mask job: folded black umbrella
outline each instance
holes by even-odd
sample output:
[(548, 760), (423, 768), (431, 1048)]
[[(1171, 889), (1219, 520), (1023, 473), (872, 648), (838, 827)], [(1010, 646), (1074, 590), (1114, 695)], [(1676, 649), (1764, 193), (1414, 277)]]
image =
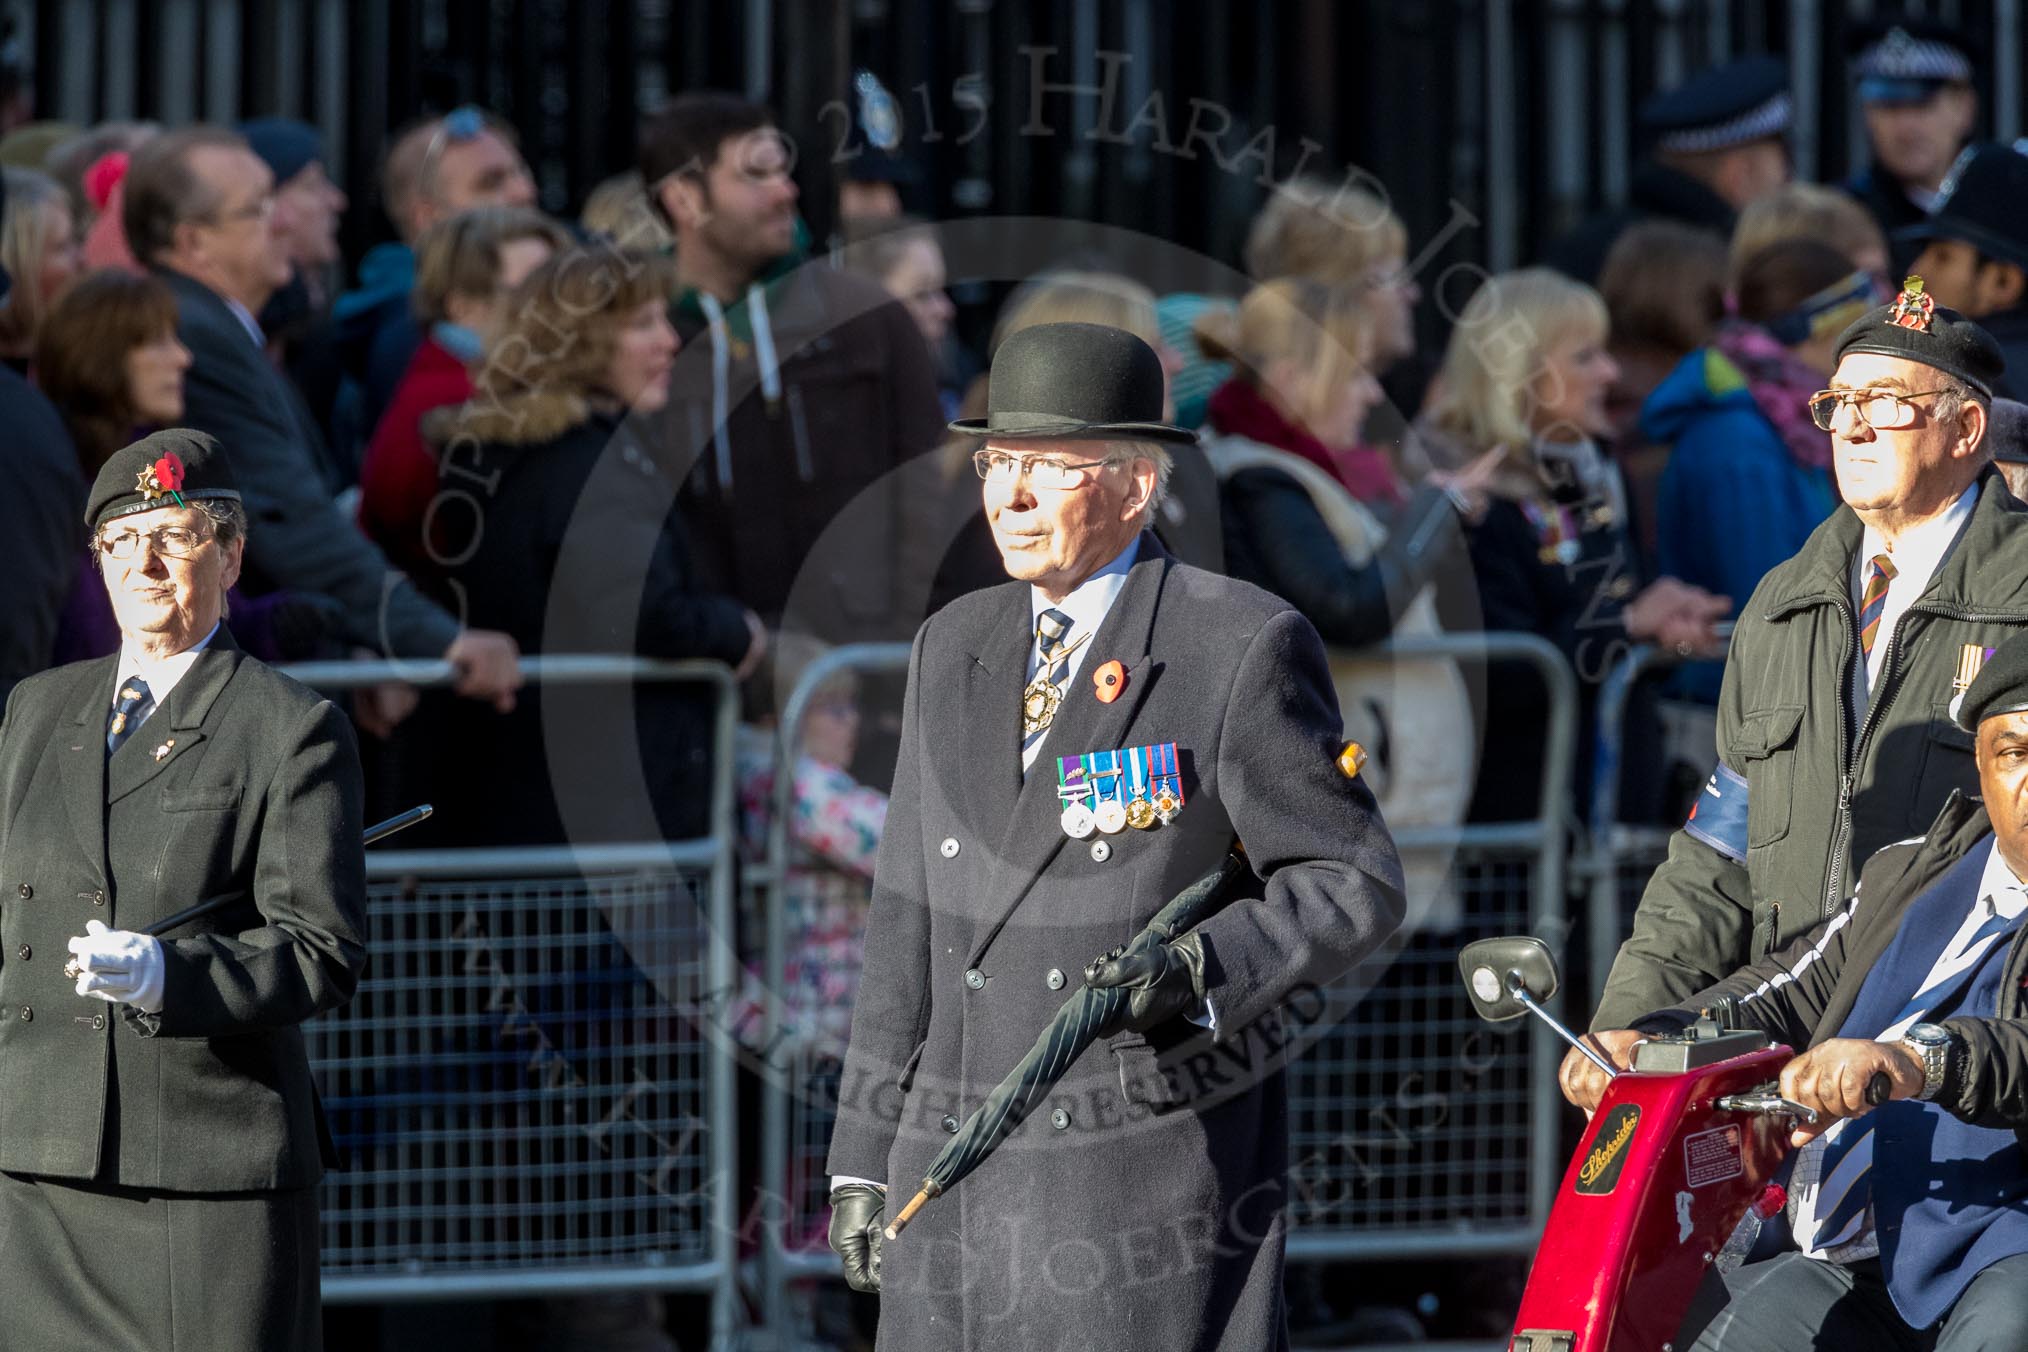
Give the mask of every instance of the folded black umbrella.
[[(1046, 1097), (1057, 1082), (1134, 994), (1131, 987), (1095, 988), (1086, 986), (1069, 998), (1044, 1029), (1031, 1050), (973, 1112), (932, 1163), (921, 1189), (886, 1229), (886, 1238), (894, 1239), (926, 1203), (943, 1194), (980, 1165)], [(1230, 898), (1234, 884), (1250, 870), (1237, 842), (1222, 862), (1169, 901), (1127, 948), (1134, 949), (1171, 941), (1219, 911)]]

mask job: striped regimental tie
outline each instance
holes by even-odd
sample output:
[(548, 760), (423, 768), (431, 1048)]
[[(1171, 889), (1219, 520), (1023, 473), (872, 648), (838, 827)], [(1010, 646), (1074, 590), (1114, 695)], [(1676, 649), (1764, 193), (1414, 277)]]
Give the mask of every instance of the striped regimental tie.
[(141, 713), (151, 701), (152, 695), (145, 681), (137, 676), (123, 683), (118, 691), (107, 729), (106, 745), (109, 756), (118, 749), (139, 725)]
[(1867, 577), (1859, 619), (1860, 639), (1864, 656), (1870, 657), (1880, 628), (1890, 584), (1898, 572), (1889, 555), (1883, 553), (1873, 556), (1868, 563)]

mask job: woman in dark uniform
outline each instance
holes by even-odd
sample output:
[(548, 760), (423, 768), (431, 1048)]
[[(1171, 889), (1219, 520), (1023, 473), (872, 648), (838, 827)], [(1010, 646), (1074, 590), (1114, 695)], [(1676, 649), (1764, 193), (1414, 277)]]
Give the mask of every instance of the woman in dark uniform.
[[(239, 651), (223, 623), (226, 593), (238, 576), (247, 523), (227, 463), (211, 437), (176, 428), (117, 451), (98, 472), (85, 515), (123, 639), (119, 654), (40, 673), (14, 689), (0, 733), (0, 1231), (7, 1297), (5, 1345), (44, 1352), (133, 1347), (259, 1352), (320, 1347), (316, 1188), (324, 1167), (324, 1130), (298, 1025), (350, 998), (365, 963), (361, 775), (351, 729), (332, 704)], [(224, 894), (235, 900), (157, 938), (145, 930), (174, 912)]]

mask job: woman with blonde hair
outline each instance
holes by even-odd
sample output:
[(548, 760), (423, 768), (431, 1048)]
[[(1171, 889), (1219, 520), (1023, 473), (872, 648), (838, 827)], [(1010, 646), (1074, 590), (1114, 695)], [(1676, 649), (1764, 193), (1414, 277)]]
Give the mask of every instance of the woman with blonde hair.
[(0, 262), (13, 281), (0, 314), (0, 358), (25, 374), (32, 358), (42, 323), (81, 268), (80, 246), (69, 198), (53, 179), (37, 170), (5, 168), (5, 212), (0, 218)]
[[(1229, 363), (1234, 374), (1212, 396), (1210, 427), (1201, 449), (1218, 481), (1226, 572), (1280, 595), (1310, 620), (1326, 643), (1340, 650), (1370, 645), (1393, 634), (1426, 635), (1440, 632), (1429, 584), (1441, 565), (1462, 552), (1462, 531), (1492, 457), (1458, 474), (1436, 473), (1383, 525), (1372, 496), (1355, 491), (1369, 480), (1348, 472), (1350, 444), (1382, 393), (1369, 368), (1375, 345), (1374, 318), (1351, 289), (1281, 278), (1253, 288), (1233, 311), (1207, 311), (1196, 321), (1196, 342), (1206, 358)], [(1453, 827), (1463, 814), (1472, 785), (1473, 745), (1456, 731), (1470, 724), (1470, 704), (1463, 681), (1451, 660), (1368, 659), (1340, 651), (1331, 664), (1348, 737), (1369, 750), (1366, 779), (1395, 827)], [(1409, 870), (1409, 905), (1418, 916), (1438, 893), (1444, 860), (1431, 875)], [(1368, 472), (1393, 487), (1392, 468), (1381, 461)]]
[[(1578, 801), (1586, 799), (1597, 686), (1632, 642), (1656, 641), (1688, 654), (1714, 644), (1713, 625), (1730, 611), (1731, 601), (1666, 577), (1643, 586), (1630, 539), (1627, 496), (1616, 466), (1597, 441), (1611, 431), (1605, 401), (1618, 369), (1607, 352), (1608, 316), (1599, 293), (1548, 268), (1531, 268), (1490, 277), (1468, 303), (1450, 339), (1435, 398), (1414, 427), (1418, 460), (1427, 469), (1454, 470), (1496, 449), (1501, 456), (1486, 480), (1491, 503), (1467, 534), (1481, 625), (1486, 631), (1521, 631), (1546, 637), (1568, 657), (1580, 682)], [(1472, 812), (1476, 820), (1516, 820), (1536, 815), (1547, 700), (1538, 682), (1521, 678), (1488, 680), (1484, 758)], [(1652, 820), (1662, 808), (1652, 782), (1630, 773), (1623, 784), (1622, 813), (1627, 820)], [(1628, 754), (1632, 764), (1659, 760), (1659, 730), (1648, 722)]]
[[(562, 250), (531, 273), (510, 296), (492, 348), (502, 356), (475, 369), (473, 401), (429, 416), (423, 428), (464, 473), (440, 491), (433, 516), (446, 522), (443, 572), (465, 601), (467, 623), (510, 632), (524, 653), (607, 651), (663, 658), (710, 658), (750, 670), (766, 646), (758, 618), (731, 599), (705, 594), (697, 584), (683, 519), (671, 509), (676, 487), (662, 472), (629, 416), (665, 408), (678, 342), (666, 314), (674, 267), (664, 258), (581, 244)], [(569, 696), (529, 688), (511, 715), (458, 708), (462, 792), (438, 809), (462, 844), (552, 843), (615, 831), (621, 839), (703, 835), (710, 796), (711, 694), (695, 685), (643, 685), (632, 700), (648, 803), (626, 800), (624, 780), (597, 769), (633, 752), (624, 718), (577, 717), (572, 755), (545, 746), (542, 703), (583, 711)]]

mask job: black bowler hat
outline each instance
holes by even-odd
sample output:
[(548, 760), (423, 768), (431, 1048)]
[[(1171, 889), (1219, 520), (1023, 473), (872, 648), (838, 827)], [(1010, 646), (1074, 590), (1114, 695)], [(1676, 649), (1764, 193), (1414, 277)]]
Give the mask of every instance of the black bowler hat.
[(1969, 145), (1957, 158), (1939, 188), (1939, 196), (1925, 220), (1895, 233), (1895, 241), (1925, 242), (1935, 239), (1957, 240), (1970, 245), (1985, 257), (2028, 269), (2028, 154), (2000, 142)]
[(155, 432), (111, 455), (98, 471), (89, 496), (85, 522), (94, 532), (107, 521), (132, 514), (209, 499), (239, 500), (240, 496), (223, 450), (212, 436), (192, 429), (176, 428)]
[[(1969, 686), (1957, 701), (1953, 719), (1961, 730), (1974, 733), (1985, 718), (2028, 710), (2028, 633), (2018, 633), (1993, 649), (1985, 650), (1983, 662)], [(1965, 659), (1980, 656), (1980, 650), (1967, 646)]]
[(1006, 339), (994, 356), (989, 374), (987, 418), (952, 421), (950, 430), (963, 434), (1010, 438), (1111, 440), (1143, 439), (1194, 444), (1195, 432), (1162, 421), (1166, 380), (1158, 356), (1146, 342), (1122, 329), (1087, 323), (1053, 323), (1025, 328)]
[(1886, 354), (1926, 365), (1961, 380), (1989, 400), (2004, 371), (2004, 357), (1994, 339), (1983, 328), (1956, 311), (1939, 305), (1925, 291), (1921, 277), (1910, 275), (1895, 302), (1872, 309), (1846, 329), (1837, 342), (1836, 361), (1853, 352)]

